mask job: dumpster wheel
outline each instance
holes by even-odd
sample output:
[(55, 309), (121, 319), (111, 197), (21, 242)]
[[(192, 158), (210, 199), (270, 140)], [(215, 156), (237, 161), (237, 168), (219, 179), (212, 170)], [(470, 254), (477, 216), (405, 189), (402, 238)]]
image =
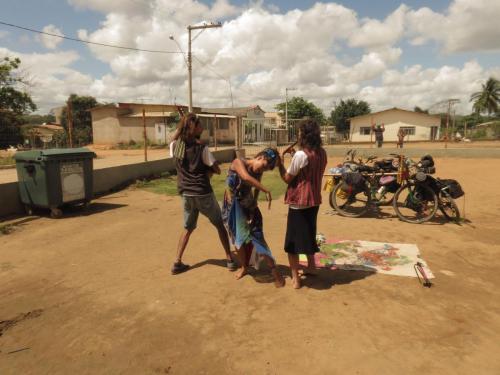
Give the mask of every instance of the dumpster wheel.
[(33, 214), (33, 207), (29, 205), (24, 205), (24, 207), (25, 211), (28, 216), (32, 216)]
[(58, 208), (51, 208), (51, 212), (50, 214), (51, 218), (57, 219), (62, 217), (62, 210)]

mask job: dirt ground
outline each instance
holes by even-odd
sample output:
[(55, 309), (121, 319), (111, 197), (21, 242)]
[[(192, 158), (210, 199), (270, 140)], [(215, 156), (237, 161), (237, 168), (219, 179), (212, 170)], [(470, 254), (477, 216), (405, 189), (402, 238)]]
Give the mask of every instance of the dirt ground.
[[(320, 210), (318, 228), (323, 234), (348, 239), (416, 243), (436, 277), (432, 289), (422, 288), (417, 279), (351, 271), (326, 271), (305, 280), (302, 290), (292, 289), (289, 277), (285, 289), (276, 289), (266, 271), (259, 271), (238, 281), (224, 268), (223, 253), (215, 231), (205, 218), (201, 218), (186, 252), (185, 261), (193, 266), (191, 271), (172, 277), (169, 272), (182, 222), (179, 198), (159, 195), (131, 188), (96, 200), (85, 214), (73, 209), (64, 219), (30, 218), (21, 220), (10, 235), (0, 235), (0, 374), (336, 374), (500, 374), (500, 259), (500, 200), (498, 159), (442, 159), (436, 161), (438, 177), (458, 179), (466, 192), (465, 213), (469, 222), (460, 226), (437, 219), (432, 223), (416, 225), (400, 222), (387, 207), (384, 218), (345, 218), (330, 214), (326, 198)], [(280, 198), (275, 201), (270, 211), (263, 207), (265, 233), (283, 272), (288, 275), (286, 256), (282, 249), (287, 209)], [(463, 211), (463, 197), (458, 203)]]

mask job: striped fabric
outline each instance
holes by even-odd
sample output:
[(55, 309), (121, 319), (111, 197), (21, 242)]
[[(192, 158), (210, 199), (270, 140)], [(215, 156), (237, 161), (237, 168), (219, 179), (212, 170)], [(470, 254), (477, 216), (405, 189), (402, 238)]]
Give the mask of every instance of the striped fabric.
[(178, 139), (175, 143), (173, 153), (174, 158), (181, 160), (184, 158), (185, 152), (185, 146), (186, 146), (184, 141), (180, 139)]
[(290, 205), (311, 206), (317, 206), (322, 203), (321, 194), (321, 187), (322, 179), (327, 163), (327, 156), (324, 149), (320, 148), (319, 150), (313, 150), (303, 149), (308, 158), (308, 165), (300, 170), (298, 174), (288, 186), (285, 198), (285, 203)]

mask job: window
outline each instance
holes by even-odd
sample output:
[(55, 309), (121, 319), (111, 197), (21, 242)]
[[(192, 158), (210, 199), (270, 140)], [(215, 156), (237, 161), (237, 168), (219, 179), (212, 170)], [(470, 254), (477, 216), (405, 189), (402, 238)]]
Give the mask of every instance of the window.
[(371, 127), (360, 127), (360, 135), (370, 135), (371, 131)]
[(405, 135), (415, 135), (415, 128), (414, 126), (411, 126), (407, 127), (401, 127), (401, 128), (403, 131)]
[(229, 128), (229, 119), (227, 118), (219, 118), (218, 121), (219, 121), (218, 126), (219, 129), (224, 130), (228, 130)]

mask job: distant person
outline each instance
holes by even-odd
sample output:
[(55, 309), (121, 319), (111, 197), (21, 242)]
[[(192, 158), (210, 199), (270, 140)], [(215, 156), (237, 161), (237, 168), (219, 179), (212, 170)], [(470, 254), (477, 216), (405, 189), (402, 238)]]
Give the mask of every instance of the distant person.
[(397, 144), (397, 148), (403, 148), (404, 139), (406, 135), (403, 129), (400, 127), (397, 134), (398, 141)]
[(284, 249), (288, 256), (292, 277), (292, 286), (296, 289), (301, 288), (301, 281), (298, 273), (299, 269), (299, 254), (307, 255), (308, 265), (306, 271), (313, 273), (316, 268), (314, 254), (320, 251), (316, 241), (317, 227), (317, 218), (319, 207), (322, 202), (321, 193), (321, 187), (322, 179), (327, 163), (326, 151), (322, 148), (321, 131), (318, 123), (314, 120), (309, 119), (300, 121), (299, 126), (298, 144), (299, 148), (297, 152), (292, 148), (285, 150), (293, 155), (291, 162), (287, 170), (281, 162), (279, 168), (280, 174), (284, 182), (288, 185), (285, 197), (285, 203), (289, 205)]
[(263, 230), (263, 220), (261, 212), (258, 206), (258, 198), (259, 192), (264, 192), (270, 208), (272, 199), (271, 192), (261, 183), (262, 173), (273, 169), (279, 160), (279, 154), (275, 149), (267, 148), (251, 159), (238, 158), (233, 160), (228, 172), (227, 180), (227, 189), (224, 197), (223, 216), (233, 243), (237, 250), (240, 261), (240, 268), (236, 274), (236, 278), (240, 279), (247, 274), (251, 255), (255, 251), (257, 256), (264, 258), (270, 268), (275, 280), (275, 287), (284, 287), (285, 281), (278, 270), (270, 249), (265, 240)]
[(385, 130), (385, 128), (384, 124), (380, 125), (376, 125), (378, 126), (372, 125), (372, 130), (375, 134), (375, 139), (378, 148), (381, 148), (383, 143), (383, 134)]
[(182, 263), (182, 257), (190, 237), (197, 225), (198, 216), (200, 212), (209, 219), (216, 228), (221, 242), (225, 251), (228, 269), (233, 271), (238, 268), (231, 256), (228, 235), (224, 226), (220, 208), (210, 183), (210, 177), (212, 173), (220, 174), (221, 172), (217, 162), (207, 146), (201, 143), (198, 138), (204, 130), (198, 117), (191, 113), (182, 117), (170, 146), (170, 154), (175, 160), (177, 173), (178, 191), (182, 198), (184, 217), (184, 230), (181, 235), (178, 243), (176, 259), (171, 270), (172, 275), (179, 274), (189, 269), (189, 265)]

